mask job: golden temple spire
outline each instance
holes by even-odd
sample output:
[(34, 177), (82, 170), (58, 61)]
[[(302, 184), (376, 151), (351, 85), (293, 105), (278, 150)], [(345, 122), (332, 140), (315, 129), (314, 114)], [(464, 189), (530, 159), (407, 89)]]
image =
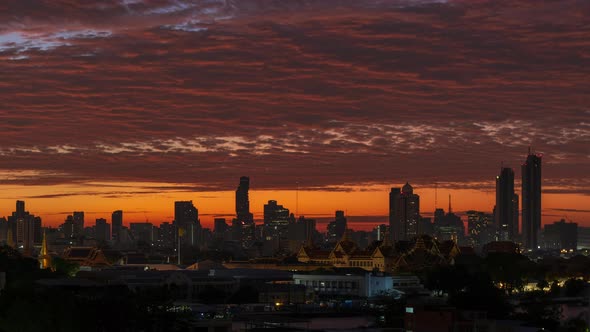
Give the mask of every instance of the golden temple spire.
[(40, 268), (43, 269), (51, 268), (51, 258), (48, 252), (47, 241), (46, 236), (46, 232), (44, 229), (43, 235), (41, 251), (38, 258), (40, 264)]

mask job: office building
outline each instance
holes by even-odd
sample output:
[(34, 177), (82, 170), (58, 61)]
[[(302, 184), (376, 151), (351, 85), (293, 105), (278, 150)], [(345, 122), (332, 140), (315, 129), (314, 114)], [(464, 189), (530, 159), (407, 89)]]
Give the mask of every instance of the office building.
[(100, 219), (96, 219), (95, 226), (95, 236), (96, 240), (104, 242), (107, 242), (111, 240), (111, 226), (107, 221), (107, 220), (103, 218), (98, 218)]
[(83, 235), (84, 229), (84, 212), (80, 211), (74, 211), (72, 217), (73, 217), (74, 229), (74, 237), (79, 237)]
[(532, 154), (529, 148), (529, 153), (525, 162), (522, 166), (522, 233), (524, 248), (530, 250), (537, 250), (541, 245), (538, 243), (539, 233), (541, 229), (541, 192), (542, 188), (541, 184), (542, 178), (541, 168), (542, 160), (542, 155), (536, 154)]
[(567, 222), (563, 219), (560, 221), (545, 225), (544, 230), (544, 249), (569, 250), (577, 250), (578, 244), (578, 223)]
[(251, 213), (249, 208), (250, 204), (249, 199), (249, 177), (242, 176), (235, 195), (235, 203), (236, 217), (232, 222), (232, 240), (239, 241), (243, 248), (249, 248), (254, 242), (256, 238), (255, 234), (255, 229), (256, 229), (252, 213)]
[(123, 226), (123, 212), (122, 210), (118, 210), (113, 212), (111, 218), (112, 232), (112, 236), (115, 242), (120, 242), (120, 237), (121, 237), (120, 233)]
[(136, 243), (139, 242), (144, 244), (151, 245), (156, 242), (157, 238), (156, 238), (153, 224), (146, 222), (141, 223), (130, 223), (130, 231)]
[(390, 230), (393, 232), (393, 241), (405, 241), (410, 240), (420, 234), (419, 227), (420, 220), (419, 205), (420, 196), (413, 193), (413, 188), (408, 182), (400, 189), (396, 188), (392, 188), (389, 196), (390, 216)]
[(335, 212), (335, 220), (329, 223), (327, 227), (327, 238), (328, 242), (336, 242), (340, 240), (343, 236), (347, 228), (347, 220), (344, 214), (344, 211), (339, 210)]
[(199, 246), (201, 243), (200, 239), (202, 231), (198, 215), (198, 209), (193, 205), (192, 201), (175, 201), (174, 220), (174, 225), (178, 228), (181, 239), (181, 244), (184, 246)]
[(264, 238), (269, 241), (271, 240), (286, 239), (288, 231), (289, 224), (292, 223), (294, 218), (291, 218), (289, 210), (283, 207), (283, 205), (278, 205), (276, 200), (269, 200), (267, 204), (264, 205)]
[(496, 178), (496, 196), (495, 215), (494, 217), (497, 230), (498, 229), (500, 240), (505, 241), (514, 241), (518, 236), (519, 231), (518, 222), (518, 197), (514, 190), (514, 171), (510, 168), (503, 167), (500, 173)]

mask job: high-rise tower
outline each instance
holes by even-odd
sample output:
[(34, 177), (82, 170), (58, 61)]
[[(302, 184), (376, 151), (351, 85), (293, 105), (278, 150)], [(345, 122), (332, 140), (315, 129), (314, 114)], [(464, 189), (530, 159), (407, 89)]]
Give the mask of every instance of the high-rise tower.
[(532, 154), (529, 148), (529, 153), (525, 162), (522, 166), (522, 230), (524, 246), (527, 249), (535, 250), (539, 248), (538, 236), (541, 229), (541, 187), (542, 175), (541, 171), (542, 155), (538, 154)]
[(407, 182), (401, 189), (393, 188), (390, 193), (390, 228), (393, 234), (394, 241), (409, 240), (418, 235), (419, 235), (419, 231), (418, 226), (420, 218), (419, 209), (419, 195), (413, 194), (413, 187)]
[(235, 195), (236, 203), (236, 213), (238, 221), (243, 222), (253, 222), (253, 216), (250, 212), (249, 207), (249, 177), (242, 176), (238, 187), (236, 191), (236, 197)]
[(121, 232), (121, 230), (123, 226), (123, 211), (121, 210), (117, 210), (112, 213), (111, 221), (112, 229), (112, 236), (115, 242), (120, 242)]
[(250, 247), (254, 243), (255, 237), (255, 225), (252, 214), (249, 209), (249, 177), (245, 176), (241, 176), (239, 185), (237, 189), (235, 198), (236, 202), (236, 219), (233, 220), (232, 225), (232, 236), (234, 240), (240, 241), (243, 247), (246, 248)]
[(501, 239), (513, 241), (518, 236), (518, 203), (514, 201), (519, 199), (514, 190), (514, 172), (512, 168), (507, 168), (503, 167), (500, 173), (496, 178), (496, 196), (495, 221), (496, 226), (500, 234)]

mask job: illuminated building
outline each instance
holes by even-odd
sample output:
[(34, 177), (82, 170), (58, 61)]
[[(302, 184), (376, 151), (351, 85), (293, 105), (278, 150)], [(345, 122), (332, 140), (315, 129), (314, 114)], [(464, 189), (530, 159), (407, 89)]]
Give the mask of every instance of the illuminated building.
[(335, 220), (329, 223), (327, 227), (327, 238), (328, 242), (335, 242), (342, 238), (347, 228), (347, 220), (345, 216), (343, 211), (339, 210), (335, 212)]
[(182, 238), (181, 242), (183, 246), (195, 246), (200, 245), (201, 227), (198, 215), (198, 209), (193, 205), (192, 201), (175, 201), (174, 220), (173, 224), (178, 228)]
[(578, 237), (578, 223), (567, 222), (563, 219), (561, 221), (555, 222), (552, 224), (548, 224), (544, 226), (544, 249), (569, 250), (577, 250), (578, 245), (577, 241)]
[(538, 238), (541, 227), (541, 173), (542, 155), (531, 154), (530, 149), (526, 161), (522, 166), (522, 231), (524, 247), (530, 250), (535, 250), (539, 248)]
[(294, 220), (290, 216), (289, 210), (280, 205), (277, 204), (277, 201), (273, 200), (269, 200), (267, 204), (264, 205), (264, 236), (265, 240), (272, 240), (285, 239), (287, 236), (289, 224)]

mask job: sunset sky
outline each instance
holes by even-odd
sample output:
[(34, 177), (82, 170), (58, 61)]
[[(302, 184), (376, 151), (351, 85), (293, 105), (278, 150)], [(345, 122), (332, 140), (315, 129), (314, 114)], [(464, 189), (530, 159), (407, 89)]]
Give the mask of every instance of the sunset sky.
[(299, 214), (321, 218), (331, 217), (337, 209), (345, 210), (355, 228), (364, 229), (387, 221), (389, 188), (409, 181), (421, 197), (421, 212), (429, 216), (434, 209), (434, 185), (438, 183), (438, 206), (447, 209), (450, 193), (455, 211), (473, 209), (492, 212), (496, 177), (502, 164), (515, 168), (520, 195), (520, 167), (530, 146), (543, 155), (543, 222), (566, 218), (590, 227), (590, 2), (581, 0), (495, 0), (491, 1), (365, 0), (0, 0), (0, 217), (12, 213), (16, 199), (24, 199), (30, 212), (43, 217), (45, 225), (59, 225), (71, 211), (85, 211), (87, 225), (119, 208), (125, 211), (125, 221), (172, 221), (174, 200), (193, 200), (206, 227), (214, 217), (234, 215), (234, 192), (242, 175), (251, 176), (251, 209), (259, 219), (264, 202), (273, 198)]

